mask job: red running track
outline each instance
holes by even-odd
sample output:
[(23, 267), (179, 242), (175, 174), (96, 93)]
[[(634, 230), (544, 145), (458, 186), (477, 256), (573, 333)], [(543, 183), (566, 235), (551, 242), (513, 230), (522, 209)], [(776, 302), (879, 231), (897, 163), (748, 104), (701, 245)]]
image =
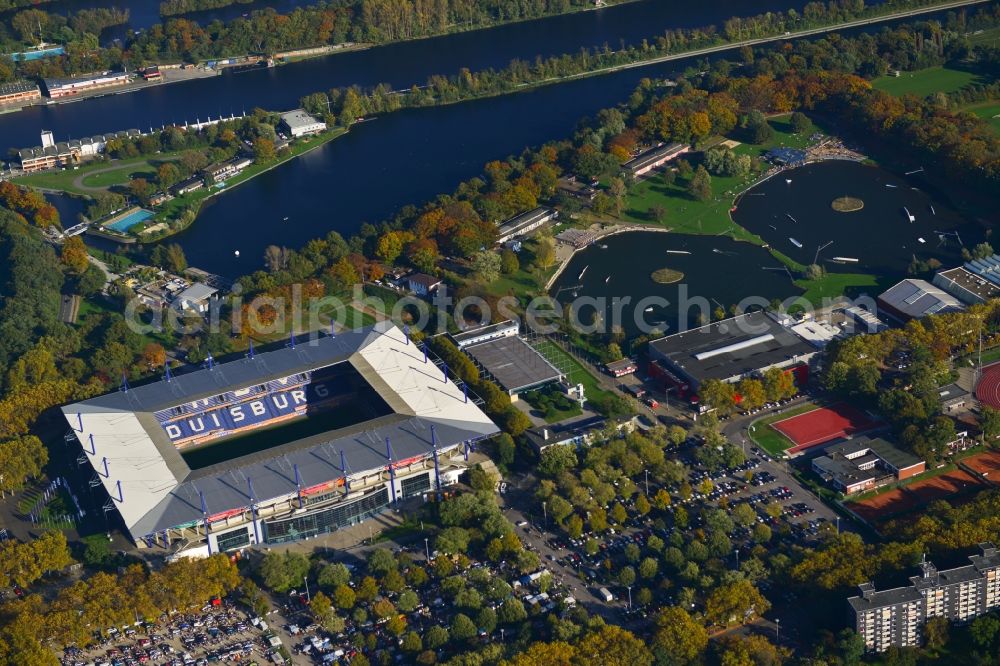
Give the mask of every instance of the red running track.
[(975, 393), (976, 397), (981, 403), (996, 409), (1000, 409), (1000, 363), (995, 363), (984, 368), (980, 379), (975, 389)]

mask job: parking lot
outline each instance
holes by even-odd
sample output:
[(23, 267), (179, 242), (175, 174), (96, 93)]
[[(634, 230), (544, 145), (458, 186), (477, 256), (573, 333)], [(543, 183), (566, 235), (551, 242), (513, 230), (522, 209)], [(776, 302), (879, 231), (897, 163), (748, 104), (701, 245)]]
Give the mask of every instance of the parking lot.
[(110, 629), (102, 633), (104, 637), (89, 650), (68, 648), (61, 659), (64, 666), (83, 666), (88, 664), (111, 666), (131, 666), (137, 664), (149, 664), (159, 666), (204, 666), (210, 663), (273, 663), (274, 648), (270, 643), (266, 624), (225, 602), (220, 602), (217, 606), (210, 604), (205, 606), (200, 613), (165, 615), (152, 623), (140, 622), (134, 625)]

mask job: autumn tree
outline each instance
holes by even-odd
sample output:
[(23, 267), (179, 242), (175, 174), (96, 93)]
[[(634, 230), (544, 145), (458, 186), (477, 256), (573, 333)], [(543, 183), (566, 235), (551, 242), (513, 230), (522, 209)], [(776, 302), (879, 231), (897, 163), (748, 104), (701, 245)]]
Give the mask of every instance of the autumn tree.
[(705, 614), (707, 619), (716, 625), (727, 626), (734, 623), (743, 624), (751, 620), (756, 616), (761, 616), (770, 608), (770, 604), (751, 583), (742, 579), (734, 581), (722, 583), (709, 594), (705, 602)]
[(0, 443), (0, 469), (3, 473), (0, 477), (0, 493), (16, 492), (24, 488), (27, 480), (39, 477), (44, 467), (48, 462), (48, 451), (39, 438), (33, 435), (25, 435)]
[(89, 266), (89, 255), (80, 235), (68, 237), (63, 243), (60, 252), (60, 259), (63, 265), (71, 272), (77, 275), (83, 275), (87, 270)]
[(677, 606), (669, 606), (660, 611), (656, 618), (656, 628), (651, 647), (659, 663), (674, 666), (680, 666), (699, 662), (708, 645), (708, 634), (703, 625), (693, 619), (686, 610)]

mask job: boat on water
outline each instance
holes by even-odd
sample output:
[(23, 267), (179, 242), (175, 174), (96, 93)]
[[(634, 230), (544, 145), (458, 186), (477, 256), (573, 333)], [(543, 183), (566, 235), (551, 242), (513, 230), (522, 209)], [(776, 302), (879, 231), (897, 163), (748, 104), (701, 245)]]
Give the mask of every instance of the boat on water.
[(786, 179), (786, 184), (790, 184), (792, 183), (792, 179)]
[(578, 279), (582, 279), (589, 267), (589, 265), (586, 265), (581, 272), (578, 277)]
[(685, 255), (689, 255), (693, 254), (689, 251), (681, 250), (666, 250), (667, 255), (668, 254)]
[(238, 257), (240, 256), (240, 252), (239, 250), (235, 250), (234, 252), (234, 256)]
[(858, 263), (860, 259), (849, 257), (834, 256), (836, 257), (832, 257), (831, 261), (839, 263)]
[(925, 239), (921, 237), (918, 237), (918, 242), (920, 242), (922, 244), (926, 243)]
[(605, 284), (606, 284), (610, 281), (611, 277), (612, 276), (607, 276), (605, 280)]
[(286, 215), (283, 219), (283, 221), (288, 221), (289, 219), (288, 215), (287, 217)]
[(786, 213), (786, 215), (792, 222), (797, 224), (797, 220), (789, 213)]
[(789, 237), (790, 242), (795, 246), (798, 248), (802, 248), (803, 247), (802, 243), (795, 239), (796, 238)]
[(935, 206), (931, 205), (929, 207), (932, 214), (936, 216), (936, 212), (934, 207)]
[(599, 244), (598, 247), (603, 250), (608, 249), (608, 245), (606, 244)]
[(908, 208), (904, 207), (903, 210), (907, 217), (909, 222), (912, 223), (915, 221), (915, 215), (911, 214)]
[(648, 306), (650, 307), (645, 308), (644, 312), (650, 312), (654, 310), (653, 306)]
[(893, 189), (897, 188), (897, 186), (893, 184), (886, 184), (885, 187), (888, 188), (893, 188)]
[(773, 225), (769, 225), (772, 230), (777, 230), (777, 227)]

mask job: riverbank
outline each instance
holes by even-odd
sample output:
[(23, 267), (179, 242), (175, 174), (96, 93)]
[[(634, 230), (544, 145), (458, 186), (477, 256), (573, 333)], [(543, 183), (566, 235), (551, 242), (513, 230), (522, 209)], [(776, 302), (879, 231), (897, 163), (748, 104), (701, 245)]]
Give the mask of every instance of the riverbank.
[(614, 224), (594, 229), (594, 225), (588, 230), (592, 235), (592, 241), (586, 245), (578, 246), (556, 240), (556, 255), (559, 263), (557, 268), (544, 285), (543, 290), (547, 294), (577, 253), (595, 244), (602, 239), (619, 234), (639, 231), (663, 233), (669, 233), (671, 229), (646, 225), (626, 224)]

